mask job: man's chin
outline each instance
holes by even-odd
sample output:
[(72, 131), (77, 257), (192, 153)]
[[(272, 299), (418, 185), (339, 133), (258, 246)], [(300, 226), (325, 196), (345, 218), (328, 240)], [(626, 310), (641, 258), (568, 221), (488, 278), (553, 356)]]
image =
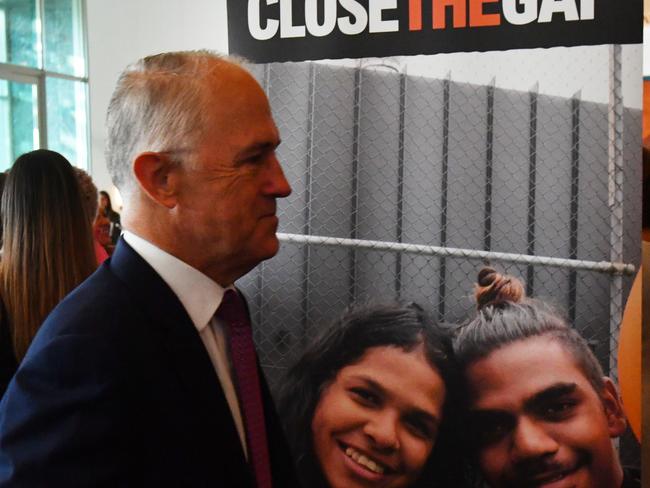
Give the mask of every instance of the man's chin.
[(593, 476), (587, 464), (581, 464), (565, 470), (559, 470), (547, 473), (548, 474), (541, 473), (537, 476), (530, 478), (518, 478), (499, 484), (489, 486), (496, 486), (525, 488), (594, 488), (600, 485), (598, 480), (594, 480)]
[(275, 256), (279, 252), (280, 244), (277, 238), (274, 233), (272, 238), (266, 239), (264, 243), (259, 248), (255, 249), (255, 253), (258, 259), (258, 263), (269, 259)]
[(272, 258), (277, 255), (279, 251), (280, 245), (279, 247), (279, 243), (276, 239), (276, 244), (270, 249), (269, 250), (266, 255), (262, 260), (267, 260)]

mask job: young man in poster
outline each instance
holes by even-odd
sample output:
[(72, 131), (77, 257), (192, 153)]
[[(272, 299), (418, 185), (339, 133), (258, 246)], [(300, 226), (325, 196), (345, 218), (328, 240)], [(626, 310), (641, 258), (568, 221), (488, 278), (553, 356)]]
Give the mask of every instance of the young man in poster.
[(461, 329), (455, 341), (455, 349), (466, 379), (469, 433), (474, 450), (474, 458), (485, 480), (494, 488), (519, 487), (574, 488), (627, 488), (640, 486), (639, 472), (623, 469), (612, 441), (625, 431), (626, 421), (617, 390), (611, 379), (604, 377), (601, 367), (583, 338), (571, 328), (546, 304), (525, 297), (523, 286), (517, 279), (501, 275), (488, 267), (480, 272), (476, 295), (478, 312), (475, 318)]

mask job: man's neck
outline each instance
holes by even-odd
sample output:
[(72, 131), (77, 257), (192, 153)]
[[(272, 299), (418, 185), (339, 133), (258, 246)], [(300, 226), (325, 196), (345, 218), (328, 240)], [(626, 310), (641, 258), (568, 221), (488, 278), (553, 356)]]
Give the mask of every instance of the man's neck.
[(208, 259), (201, 249), (195, 249), (191, 252), (187, 252), (188, 247), (181, 237), (177, 235), (171, 236), (168, 228), (163, 232), (157, 231), (147, 226), (130, 225), (124, 229), (124, 230), (132, 233), (145, 240), (167, 253), (182, 261), (206, 275), (221, 286), (225, 288), (232, 284), (249, 270), (241, 272), (228, 266), (234, 261), (226, 258), (219, 260), (212, 260)]

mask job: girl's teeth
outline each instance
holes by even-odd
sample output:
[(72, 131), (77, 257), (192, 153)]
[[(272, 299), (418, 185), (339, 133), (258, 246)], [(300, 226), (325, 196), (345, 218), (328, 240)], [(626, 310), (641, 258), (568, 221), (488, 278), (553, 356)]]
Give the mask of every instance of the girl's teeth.
[(380, 474), (384, 474), (384, 468), (380, 465), (375, 462), (364, 455), (359, 453), (355, 450), (349, 447), (346, 447), (345, 454), (359, 464), (363, 466), (373, 472)]

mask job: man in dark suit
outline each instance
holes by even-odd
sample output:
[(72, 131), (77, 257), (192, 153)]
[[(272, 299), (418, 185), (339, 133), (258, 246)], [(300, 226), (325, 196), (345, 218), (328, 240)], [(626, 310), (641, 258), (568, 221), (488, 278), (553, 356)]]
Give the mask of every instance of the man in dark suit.
[(134, 64), (122, 73), (108, 110), (108, 168), (124, 199), (123, 224), (125, 232), (111, 259), (70, 295), (51, 314), (41, 328), (0, 405), (0, 485), (6, 486), (187, 486), (283, 488), (296, 486), (292, 465), (269, 394), (254, 357), (247, 312), (233, 282), (278, 251), (276, 199), (288, 196), (291, 190), (274, 152), (280, 141), (265, 94), (255, 80), (235, 62), (207, 52), (182, 52), (153, 55)]

